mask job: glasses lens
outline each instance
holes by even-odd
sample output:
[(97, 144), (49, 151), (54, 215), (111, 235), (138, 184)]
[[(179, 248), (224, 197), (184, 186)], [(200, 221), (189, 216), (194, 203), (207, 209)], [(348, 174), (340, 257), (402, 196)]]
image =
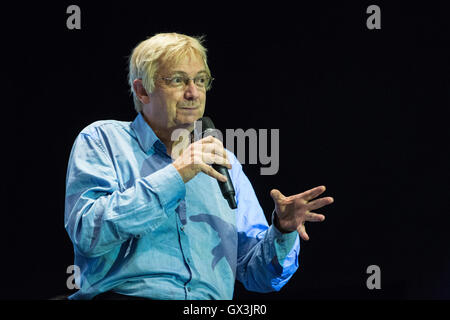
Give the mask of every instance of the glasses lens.
[(197, 77), (194, 79), (194, 83), (199, 87), (204, 88), (209, 86), (210, 82), (210, 77), (206, 75), (202, 75), (202, 76)]
[(170, 78), (169, 79), (169, 85), (173, 87), (179, 87), (185, 84), (186, 82), (186, 80), (181, 76), (175, 76)]
[[(169, 78), (164, 78), (169, 86), (179, 88), (177, 87), (182, 87), (189, 84), (190, 77), (180, 75), (176, 75)], [(212, 81), (211, 77), (207, 75), (201, 75), (194, 78), (193, 81), (196, 86), (200, 88), (204, 88), (209, 89)]]

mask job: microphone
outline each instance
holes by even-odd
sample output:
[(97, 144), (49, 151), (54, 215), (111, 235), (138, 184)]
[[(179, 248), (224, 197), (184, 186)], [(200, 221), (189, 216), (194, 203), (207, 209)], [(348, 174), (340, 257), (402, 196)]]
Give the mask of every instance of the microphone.
[[(224, 182), (217, 180), (222, 193), (225, 199), (228, 203), (231, 209), (236, 209), (237, 205), (235, 199), (235, 191), (227, 167), (217, 164), (212, 164), (212, 167), (227, 178), (227, 182)], [(218, 134), (212, 121), (209, 117), (204, 117), (196, 121), (196, 123), (194, 131), (195, 137), (203, 138), (211, 135), (217, 137)]]

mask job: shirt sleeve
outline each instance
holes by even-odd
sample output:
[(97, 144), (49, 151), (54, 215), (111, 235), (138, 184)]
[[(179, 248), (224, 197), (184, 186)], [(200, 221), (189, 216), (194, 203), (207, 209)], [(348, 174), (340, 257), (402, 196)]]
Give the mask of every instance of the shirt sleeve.
[(300, 242), (298, 234), (296, 231), (289, 233), (282, 233), (274, 226), (273, 221), (274, 210), (272, 214), (272, 225), (269, 227), (265, 216), (250, 182), (242, 170), (242, 166), (234, 156), (229, 154), (229, 159), (235, 159), (232, 163), (233, 167), (236, 167), (232, 175), (233, 183), (235, 187), (237, 204), (238, 253), (236, 277), (248, 291), (263, 292), (279, 291), (289, 280), (298, 268), (298, 260), (300, 249)]
[(92, 257), (101, 256), (131, 237), (139, 237), (158, 228), (174, 210), (181, 199), (185, 197), (185, 184), (174, 166), (170, 164), (162, 169), (142, 178), (136, 179), (134, 185), (125, 190), (120, 190), (115, 169), (111, 160), (100, 143), (87, 133), (80, 133), (75, 142), (72, 149), (67, 170), (66, 183), (65, 214), (65, 227), (77, 251), (84, 256)]

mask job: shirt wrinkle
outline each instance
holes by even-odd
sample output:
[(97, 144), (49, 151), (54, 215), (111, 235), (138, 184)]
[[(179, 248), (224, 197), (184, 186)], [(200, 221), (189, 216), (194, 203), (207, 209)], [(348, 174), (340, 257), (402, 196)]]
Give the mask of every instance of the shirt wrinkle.
[[(297, 269), (300, 244), (298, 236), (279, 234), (270, 228), (254, 191), (237, 158), (227, 150), (228, 158), (232, 164), (231, 174), (236, 191), (238, 209), (232, 210), (222, 195), (216, 180), (205, 174), (198, 174), (186, 184), (172, 164), (173, 160), (164, 152), (165, 147), (139, 113), (133, 122), (109, 120), (97, 121), (83, 129), (75, 141), (70, 155), (66, 180), (65, 227), (74, 245), (75, 264), (81, 268), (81, 287), (69, 299), (90, 299), (103, 292), (111, 290), (118, 293), (155, 299), (232, 299), (235, 280), (241, 281), (248, 290), (261, 292), (278, 291), (292, 276)], [(284, 238), (275, 246), (275, 238)]]

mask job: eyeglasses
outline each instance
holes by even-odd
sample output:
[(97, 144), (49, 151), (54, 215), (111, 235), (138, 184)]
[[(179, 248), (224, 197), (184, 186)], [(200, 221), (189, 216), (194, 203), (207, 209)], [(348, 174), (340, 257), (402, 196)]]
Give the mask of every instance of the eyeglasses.
[(202, 74), (197, 76), (193, 78), (191, 78), (186, 75), (177, 75), (170, 77), (161, 77), (161, 79), (165, 80), (167, 85), (174, 88), (184, 88), (188, 85), (190, 80), (192, 80), (197, 87), (201, 89), (204, 89), (209, 90), (211, 87), (212, 81), (215, 79), (206, 74)]

